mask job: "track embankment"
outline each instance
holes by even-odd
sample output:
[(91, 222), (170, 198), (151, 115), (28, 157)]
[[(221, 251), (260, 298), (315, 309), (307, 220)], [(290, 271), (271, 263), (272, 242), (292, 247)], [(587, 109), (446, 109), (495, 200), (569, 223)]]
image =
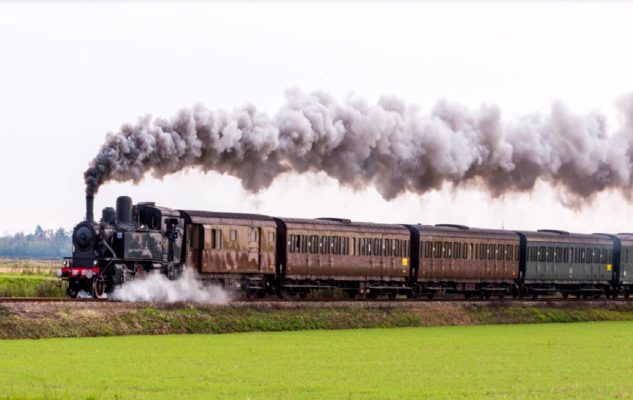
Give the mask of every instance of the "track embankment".
[(0, 338), (8, 339), (158, 334), (195, 333), (224, 333), (235, 332), (395, 327), (417, 327), (459, 325), (633, 320), (633, 303), (607, 300), (576, 302), (554, 301), (487, 301), (465, 302), (443, 301), (421, 302), (273, 302), (233, 303), (226, 305), (126, 303), (69, 301), (65, 302), (14, 302), (0, 303)]

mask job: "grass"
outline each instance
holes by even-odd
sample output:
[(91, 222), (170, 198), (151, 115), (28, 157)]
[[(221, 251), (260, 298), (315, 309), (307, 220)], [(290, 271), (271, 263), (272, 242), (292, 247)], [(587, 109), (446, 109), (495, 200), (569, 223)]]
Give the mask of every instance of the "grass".
[(633, 354), (627, 350), (633, 346), (633, 322), (597, 322), (589, 323), (514, 325), (261, 333), (249, 333), (222, 335), (189, 335), (0, 341), (0, 399), (40, 398), (131, 399), (195, 399), (218, 398), (253, 399), (318, 399), (531, 398), (630, 398), (633, 394)]
[(48, 272), (40, 273), (28, 271), (23, 271), (19, 273), (0, 273), (0, 297), (61, 297), (65, 295), (64, 289), (60, 285), (60, 279)]

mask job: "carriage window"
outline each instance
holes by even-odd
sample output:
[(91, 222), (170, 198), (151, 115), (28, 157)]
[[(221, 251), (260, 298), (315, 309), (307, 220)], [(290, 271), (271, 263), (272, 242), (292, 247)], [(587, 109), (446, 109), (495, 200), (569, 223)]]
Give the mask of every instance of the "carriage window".
[(307, 253), (308, 251), (308, 238), (310, 238), (306, 235), (300, 235), (300, 253)]
[(560, 247), (556, 247), (552, 249), (554, 250), (553, 257), (554, 259), (552, 260), (556, 263), (560, 263), (562, 260), (562, 250)]
[(237, 240), (237, 231), (235, 230), (231, 230), (230, 233), (230, 240), (233, 241)]
[(362, 256), (366, 255), (366, 239), (362, 238), (360, 238), (359, 241), (359, 255), (363, 255)]
[(578, 264), (579, 263), (584, 263), (585, 261), (585, 259), (586, 249), (582, 248), (578, 248), (577, 251)]
[(269, 242), (272, 243), (275, 241), (275, 233), (273, 232), (269, 232)]
[(222, 248), (222, 231), (219, 229), (212, 229), (212, 248), (218, 250)]
[(589, 248), (586, 248), (585, 263), (593, 263), (593, 255), (594, 257), (593, 249)]
[(253, 242), (257, 241), (257, 230), (255, 229), (251, 229), (250, 236), (250, 241)]

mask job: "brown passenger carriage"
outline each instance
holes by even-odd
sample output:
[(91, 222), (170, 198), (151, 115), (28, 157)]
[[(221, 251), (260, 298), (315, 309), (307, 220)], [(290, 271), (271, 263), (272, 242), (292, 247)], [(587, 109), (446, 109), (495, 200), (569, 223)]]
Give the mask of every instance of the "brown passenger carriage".
[(518, 292), (519, 264), (519, 236), (511, 231), (469, 228), (463, 225), (418, 225), (414, 226), (419, 236), (419, 262), (417, 278), (417, 288), (421, 294), (427, 294), (430, 298), (437, 293), (464, 293), (467, 297), (474, 295), (489, 297), (494, 294), (501, 296), (508, 294), (516, 296)]
[(226, 286), (241, 287), (250, 295), (272, 292), (274, 288), (277, 224), (273, 218), (261, 215), (197, 211), (181, 211), (187, 223), (185, 257), (187, 266), (195, 269), (203, 279), (215, 281)]
[(409, 247), (410, 234), (408, 229), (401, 225), (380, 224), (355, 222), (345, 219), (285, 219), (278, 219), (286, 237), (282, 251), (285, 258), (281, 263), (286, 266), (282, 274), (281, 286), (288, 292), (304, 295), (313, 289), (342, 287), (352, 298), (361, 293), (365, 293), (371, 298), (383, 292), (393, 297), (399, 293), (411, 293), (407, 284), (410, 276)]

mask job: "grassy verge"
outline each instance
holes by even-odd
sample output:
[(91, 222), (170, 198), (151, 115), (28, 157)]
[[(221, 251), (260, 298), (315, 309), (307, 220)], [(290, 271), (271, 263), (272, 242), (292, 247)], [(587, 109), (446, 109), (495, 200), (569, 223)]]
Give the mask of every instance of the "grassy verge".
[(201, 399), (214, 398), (237, 399), (407, 399), (431, 398), (464, 399), (561, 399), (632, 398), (633, 382), (629, 366), (633, 364), (633, 354), (620, 350), (633, 347), (633, 321), (575, 324), (491, 325), (485, 326), (355, 330), (233, 334), (229, 335), (137, 336), (133, 337), (0, 341), (0, 386), (3, 390), (0, 399), (35, 398), (58, 399)]
[(385, 307), (331, 306), (327, 307), (305, 306), (290, 307), (286, 306), (263, 307), (256, 304), (218, 307), (185, 305), (155, 306), (109, 303), (40, 303), (36, 304), (10, 304), (0, 305), (0, 338), (39, 338), (188, 333), (221, 333), (267, 331), (290, 331), (307, 330), (464, 325), (598, 321), (633, 321), (633, 305), (622, 303), (607, 305), (568, 305), (532, 306), (447, 304), (427, 304)]
[(60, 285), (60, 280), (50, 273), (36, 273), (25, 271), (19, 273), (0, 273), (0, 297), (61, 297), (65, 295), (64, 290)]

